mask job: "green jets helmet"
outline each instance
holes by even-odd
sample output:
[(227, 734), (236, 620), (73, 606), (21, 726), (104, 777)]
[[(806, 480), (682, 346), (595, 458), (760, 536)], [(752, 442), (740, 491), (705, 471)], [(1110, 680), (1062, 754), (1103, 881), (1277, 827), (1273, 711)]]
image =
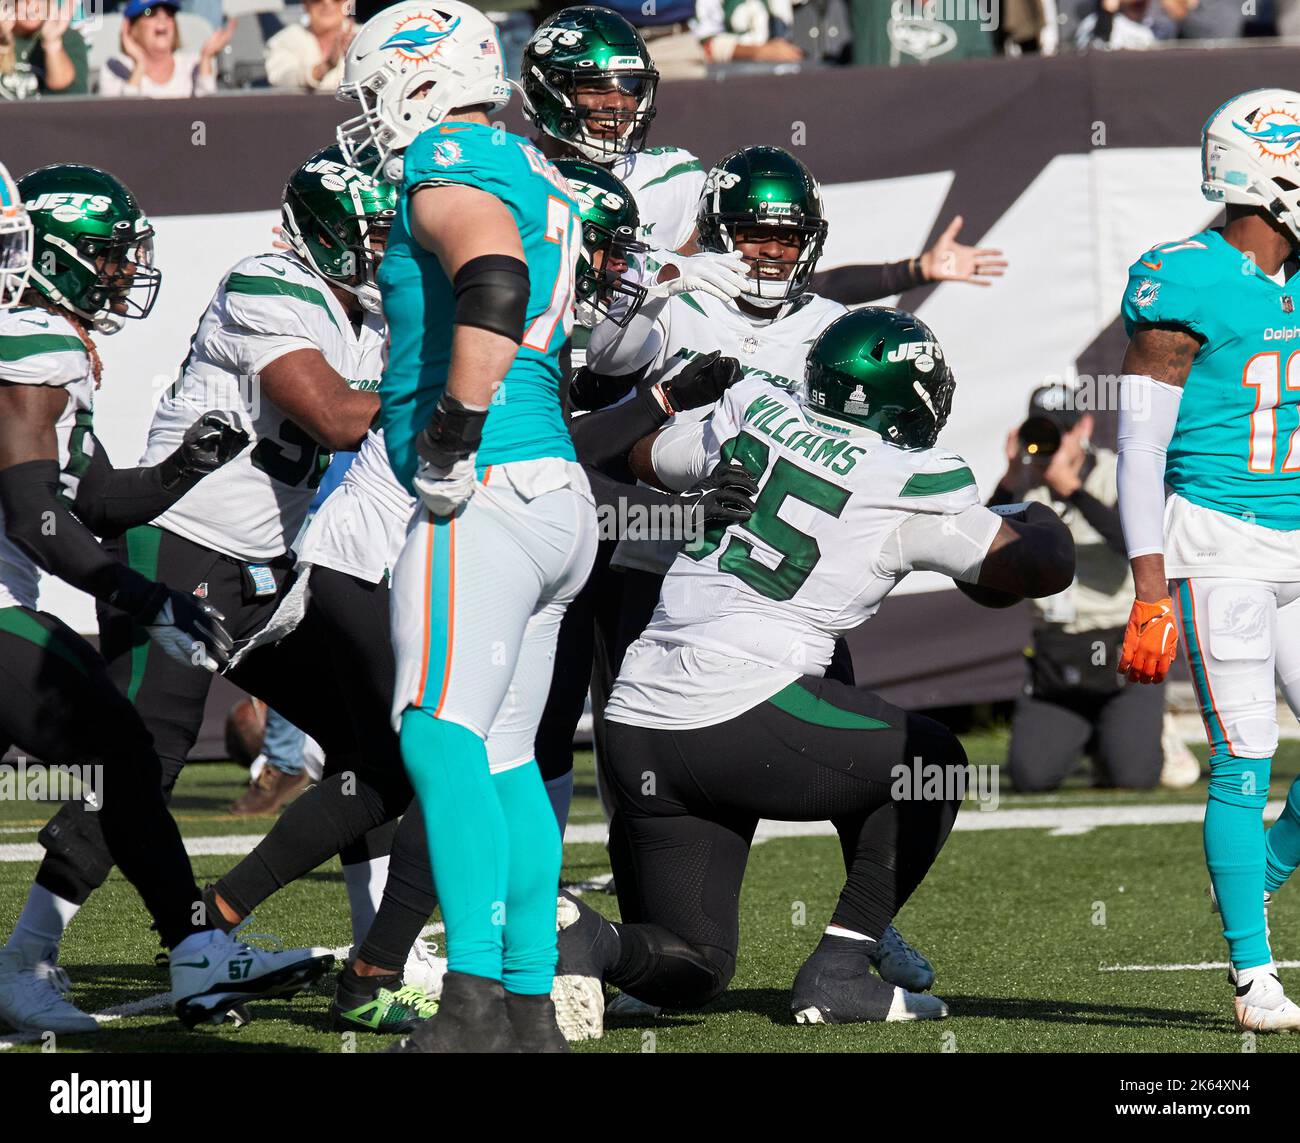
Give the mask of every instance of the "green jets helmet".
[(618, 13), (595, 5), (565, 8), (541, 24), (527, 43), (523, 55), (521, 88), (526, 113), (534, 125), (592, 162), (610, 163), (618, 156), (642, 150), (654, 112), (654, 100), (659, 76), (640, 33)]
[(955, 381), (934, 334), (922, 320), (904, 311), (880, 307), (864, 307), (841, 316), (823, 331), (808, 353), (803, 400), (810, 417), (848, 435), (856, 429), (866, 429), (897, 447), (916, 450), (933, 447), (949, 416)]
[(335, 144), (313, 154), (290, 177), (282, 199), (282, 236), (291, 249), (319, 274), (353, 294), (368, 312), (379, 312), (381, 299), (375, 276), (396, 210), (397, 189), (349, 163)]
[(822, 252), (827, 231), (818, 184), (803, 163), (779, 147), (753, 146), (731, 153), (717, 163), (708, 174), (697, 214), (698, 245), (702, 250), (725, 253), (735, 249), (739, 229), (751, 233), (762, 228), (799, 236), (799, 256), (793, 263), (767, 258), (746, 259), (750, 264), (750, 284), (742, 295), (753, 304), (772, 308), (805, 292)]
[(144, 319), (154, 307), (162, 277), (153, 264), (153, 229), (135, 197), (121, 181), (99, 168), (76, 164), (58, 164), (40, 168), (18, 180), (17, 187), (33, 226), (33, 258), (29, 286), (54, 304), (82, 318), (100, 333), (111, 334), (122, 328), (125, 319)]
[[(626, 325), (646, 296), (646, 288), (627, 276), (630, 269), (634, 274), (639, 267), (639, 258), (647, 249), (646, 244), (637, 240), (639, 213), (632, 195), (621, 180), (604, 168), (585, 160), (557, 160), (555, 165), (565, 178), (579, 206), (582, 239), (575, 283), (575, 306), (579, 323), (591, 329), (601, 319), (608, 318), (621, 326)], [(628, 299), (628, 305), (612, 308), (622, 298)]]

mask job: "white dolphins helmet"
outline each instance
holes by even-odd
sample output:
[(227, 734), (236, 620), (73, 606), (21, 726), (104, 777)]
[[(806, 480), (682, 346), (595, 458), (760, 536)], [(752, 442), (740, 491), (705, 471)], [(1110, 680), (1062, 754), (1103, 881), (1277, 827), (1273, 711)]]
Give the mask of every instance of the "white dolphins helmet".
[[(359, 102), (362, 113), (338, 126), (336, 137), (346, 159), (353, 164), (397, 182), (400, 170), (391, 162), (423, 132), (443, 120), (453, 109), (481, 105), (497, 111), (510, 101), (511, 89), (505, 78), (501, 44), (495, 26), (482, 12), (458, 0), (408, 0), (378, 12), (361, 29), (349, 46), (337, 98)], [(361, 154), (372, 146), (378, 156)]]
[(17, 303), (27, 286), (33, 262), (33, 227), (24, 204), (13, 180), (4, 165), (0, 163), (0, 310), (9, 309)]
[(1221, 106), (1206, 123), (1202, 133), (1202, 194), (1212, 202), (1260, 207), (1286, 227), (1294, 239), (1300, 242), (1300, 93), (1283, 89), (1257, 89), (1238, 95)]

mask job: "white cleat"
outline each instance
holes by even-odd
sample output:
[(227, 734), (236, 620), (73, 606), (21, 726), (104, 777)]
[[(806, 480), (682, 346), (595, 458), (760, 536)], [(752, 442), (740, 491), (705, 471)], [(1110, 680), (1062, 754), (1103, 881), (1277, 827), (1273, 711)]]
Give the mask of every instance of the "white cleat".
[(924, 992), (932, 988), (935, 978), (934, 969), (926, 957), (910, 945), (891, 924), (885, 931), (880, 940), (871, 945), (868, 951), (868, 957), (882, 979), (889, 983), (911, 992)]
[(408, 986), (418, 987), (435, 999), (441, 996), (444, 978), (448, 969), (448, 959), (436, 955), (437, 944), (421, 938), (416, 940), (408, 956), (403, 972), (403, 983)]
[(1300, 1028), (1300, 1008), (1286, 996), (1282, 984), (1271, 966), (1266, 966), (1270, 971), (1258, 972), (1245, 984), (1237, 985), (1234, 1000), (1235, 1023), (1239, 1031), (1260, 1033), (1273, 1032), (1289, 1032)]
[(593, 959), (593, 946), (598, 937), (603, 920), (594, 912), (583, 913), (569, 896), (561, 894), (557, 900), (558, 965), (551, 992), (558, 1026), (567, 1041), (598, 1039), (603, 1036), (605, 1005), (604, 986)]
[(188, 1029), (202, 1023), (222, 1023), (232, 1011), (248, 1001), (292, 996), (329, 970), (334, 961), (333, 955), (310, 949), (268, 951), (247, 945), (228, 934), (214, 930), (189, 938), (172, 951), (170, 962), (172, 996), (177, 1016)]
[(41, 960), (37, 951), (18, 949), (0, 949), (0, 1019), (18, 1031), (31, 1032), (79, 1033), (97, 1031), (100, 1025), (93, 1017), (79, 1010), (69, 1001), (70, 985), (65, 971), (50, 961)]

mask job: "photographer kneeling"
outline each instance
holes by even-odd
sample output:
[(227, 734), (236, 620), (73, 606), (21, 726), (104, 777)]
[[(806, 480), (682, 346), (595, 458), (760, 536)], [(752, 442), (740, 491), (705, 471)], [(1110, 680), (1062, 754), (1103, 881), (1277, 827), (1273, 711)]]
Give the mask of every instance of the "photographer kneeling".
[(1027, 500), (1048, 504), (1069, 528), (1077, 550), (1074, 582), (1061, 594), (1033, 601), (1034, 628), (1032, 645), (1026, 649), (1027, 680), (1014, 712), (1008, 767), (1014, 788), (1022, 792), (1054, 790), (1072, 773), (1085, 750), (1095, 759), (1098, 785), (1145, 789), (1161, 782), (1164, 686), (1131, 686), (1115, 672), (1114, 655), (1121, 642), (1133, 594), (1118, 510), (1115, 451), (1090, 445), (1093, 417), (1075, 411), (1072, 390), (1059, 385), (1041, 387), (1032, 394), (1027, 420), (1007, 437), (1008, 469), (989, 501), (990, 506)]

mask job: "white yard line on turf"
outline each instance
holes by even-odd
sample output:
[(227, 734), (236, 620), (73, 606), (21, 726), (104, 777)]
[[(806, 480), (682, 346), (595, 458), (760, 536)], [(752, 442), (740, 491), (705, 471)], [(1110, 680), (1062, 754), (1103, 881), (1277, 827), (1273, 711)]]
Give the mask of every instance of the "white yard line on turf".
[[(1160, 972), (1224, 970), (1228, 969), (1228, 962), (1200, 962), (1198, 963), (1147, 965), (1125, 965), (1099, 966), (1098, 972)], [(1275, 962), (1276, 968), (1300, 968), (1300, 960), (1284, 960)]]
[[(982, 831), (1008, 829), (1046, 829), (1051, 836), (1074, 836), (1102, 826), (1180, 824), (1199, 823), (1204, 819), (1203, 803), (1171, 803), (1167, 804), (1130, 804), (1072, 807), (1035, 807), (981, 811), (977, 805), (966, 805), (953, 826), (958, 831)], [(263, 835), (230, 835), (186, 837), (186, 851), (193, 856), (240, 856), (251, 852)], [(834, 835), (830, 822), (781, 822), (761, 821), (755, 837), (755, 844), (778, 838)], [(564, 837), (567, 843), (605, 843), (608, 826), (600, 822), (569, 826)], [(0, 863), (42, 860), (43, 848), (36, 843), (0, 844)], [(1269, 820), (1281, 813), (1282, 800), (1269, 801), (1264, 816)]]

